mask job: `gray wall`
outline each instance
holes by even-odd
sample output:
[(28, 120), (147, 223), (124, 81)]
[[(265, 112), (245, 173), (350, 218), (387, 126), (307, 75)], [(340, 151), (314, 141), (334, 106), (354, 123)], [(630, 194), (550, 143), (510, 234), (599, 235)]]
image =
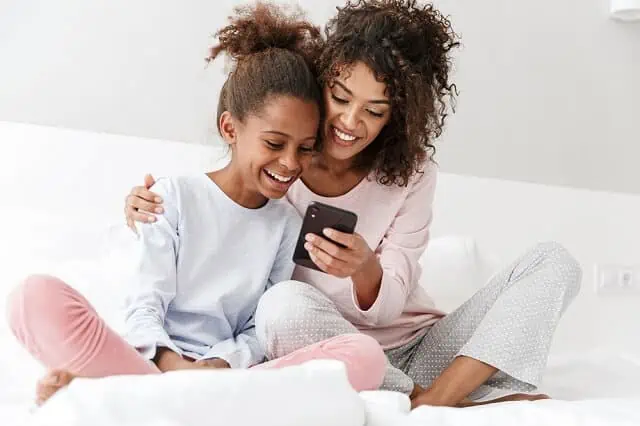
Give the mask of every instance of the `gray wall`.
[[(640, 193), (640, 28), (640, 24), (619, 24), (607, 18), (607, 0), (439, 0), (438, 5), (451, 16), (465, 44), (457, 56), (456, 80), (461, 93), (457, 111), (440, 143), (439, 161), (444, 171), (604, 190)], [(205, 68), (203, 59), (212, 33), (223, 23), (236, 1), (129, 1), (89, 2), (81, 0), (0, 0), (0, 120), (20, 121), (148, 137), (202, 143), (215, 141), (213, 119), (218, 90), (224, 78), (221, 63)], [(306, 0), (299, 1), (315, 22), (321, 25), (341, 2)]]
[(459, 107), (442, 139), (440, 162), (445, 170), (457, 173), (605, 190), (640, 193), (640, 22), (626, 25), (607, 18), (608, 0), (439, 0), (442, 10), (450, 14), (463, 39), (464, 46), (458, 56), (456, 81), (460, 89)]

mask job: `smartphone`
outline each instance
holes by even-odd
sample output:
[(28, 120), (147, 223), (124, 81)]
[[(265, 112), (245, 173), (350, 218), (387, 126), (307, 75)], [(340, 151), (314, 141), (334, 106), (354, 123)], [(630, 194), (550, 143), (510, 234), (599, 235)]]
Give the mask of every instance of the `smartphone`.
[(311, 259), (308, 252), (304, 247), (305, 241), (305, 235), (309, 233), (315, 234), (333, 242), (339, 246), (343, 246), (323, 235), (322, 231), (326, 228), (331, 228), (341, 232), (352, 234), (354, 233), (357, 221), (357, 215), (352, 212), (318, 202), (311, 202), (307, 208), (293, 257), (293, 260), (296, 264), (319, 271), (320, 270)]

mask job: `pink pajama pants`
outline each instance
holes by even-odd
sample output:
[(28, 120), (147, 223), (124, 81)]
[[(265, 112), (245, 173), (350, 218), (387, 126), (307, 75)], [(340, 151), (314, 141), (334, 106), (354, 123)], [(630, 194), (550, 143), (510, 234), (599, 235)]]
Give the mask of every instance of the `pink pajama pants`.
[[(47, 368), (65, 370), (80, 377), (100, 377), (127, 374), (156, 374), (160, 372), (154, 364), (143, 357), (99, 317), (91, 305), (81, 294), (58, 278), (44, 275), (35, 275), (28, 278), (8, 297), (8, 320), (15, 336), (28, 351)], [(253, 368), (280, 368), (299, 364), (316, 359), (335, 359), (345, 363), (350, 384), (358, 391), (377, 389), (382, 382), (386, 367), (386, 358), (379, 344), (371, 337), (361, 334), (346, 334), (317, 343), (280, 358), (261, 364)]]

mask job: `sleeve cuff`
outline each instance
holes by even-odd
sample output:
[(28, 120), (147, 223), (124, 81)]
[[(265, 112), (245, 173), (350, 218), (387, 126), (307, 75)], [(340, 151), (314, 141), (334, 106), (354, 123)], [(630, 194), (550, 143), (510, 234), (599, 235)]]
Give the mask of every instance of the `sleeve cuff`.
[(381, 305), (382, 294), (383, 290), (383, 286), (385, 286), (385, 273), (383, 273), (379, 290), (375, 301), (369, 308), (365, 310), (361, 308), (358, 301), (357, 292), (355, 284), (351, 281), (351, 292), (352, 302), (356, 310), (361, 317), (366, 319), (373, 320), (378, 317)]
[(245, 368), (249, 367), (249, 365), (244, 365), (241, 354), (237, 352), (221, 353), (215, 353), (211, 352), (204, 355), (201, 359), (213, 359), (217, 358), (225, 361), (229, 364), (232, 369)]
[(157, 330), (145, 329), (130, 332), (125, 336), (125, 340), (132, 346), (146, 359), (152, 360), (155, 357), (158, 347), (165, 347), (182, 356), (182, 351), (171, 341), (163, 330)]
[(383, 273), (379, 291), (375, 301), (368, 309), (364, 310), (361, 308), (358, 302), (355, 284), (351, 281), (351, 291), (352, 303), (361, 319), (364, 325), (375, 326), (386, 325), (396, 319), (395, 312), (399, 311), (398, 315), (400, 315), (404, 308), (404, 304), (401, 306), (392, 306), (400, 301), (392, 294), (388, 294), (395, 284), (396, 285), (397, 277), (394, 271), (389, 269), (383, 269)]

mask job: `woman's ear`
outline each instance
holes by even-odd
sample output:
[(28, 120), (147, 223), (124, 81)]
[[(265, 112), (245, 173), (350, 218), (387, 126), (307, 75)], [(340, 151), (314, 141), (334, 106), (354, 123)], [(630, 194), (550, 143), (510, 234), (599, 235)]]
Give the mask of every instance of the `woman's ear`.
[(219, 121), (219, 127), (221, 135), (223, 139), (227, 144), (232, 145), (236, 143), (237, 139), (237, 134), (238, 130), (236, 121), (229, 111), (224, 111), (221, 115)]

